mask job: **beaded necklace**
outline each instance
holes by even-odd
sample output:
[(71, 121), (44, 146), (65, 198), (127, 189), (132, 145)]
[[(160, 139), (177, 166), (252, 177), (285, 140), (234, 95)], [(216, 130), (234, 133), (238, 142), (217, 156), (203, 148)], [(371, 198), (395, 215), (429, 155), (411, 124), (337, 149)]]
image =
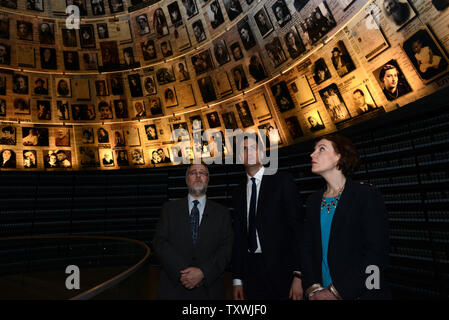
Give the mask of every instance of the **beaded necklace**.
[(326, 200), (324, 193), (323, 194), (321, 204), (321, 210), (323, 210), (325, 208), (327, 208), (327, 213), (330, 214), (331, 207), (336, 208), (340, 199), (342, 193), (344, 188), (344, 187), (345, 186), (341, 187), (337, 196), (329, 203)]

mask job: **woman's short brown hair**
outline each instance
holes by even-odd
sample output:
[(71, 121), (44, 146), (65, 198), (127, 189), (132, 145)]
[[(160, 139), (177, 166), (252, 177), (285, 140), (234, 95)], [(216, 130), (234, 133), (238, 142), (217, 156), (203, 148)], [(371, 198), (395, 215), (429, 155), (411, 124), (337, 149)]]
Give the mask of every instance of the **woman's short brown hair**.
[(341, 135), (336, 134), (332, 134), (320, 138), (315, 141), (315, 146), (320, 140), (324, 139), (331, 142), (336, 153), (340, 155), (340, 159), (337, 164), (337, 168), (342, 171), (343, 175), (347, 177), (353, 175), (355, 171), (359, 168), (360, 164), (360, 158), (357, 150), (351, 140)]

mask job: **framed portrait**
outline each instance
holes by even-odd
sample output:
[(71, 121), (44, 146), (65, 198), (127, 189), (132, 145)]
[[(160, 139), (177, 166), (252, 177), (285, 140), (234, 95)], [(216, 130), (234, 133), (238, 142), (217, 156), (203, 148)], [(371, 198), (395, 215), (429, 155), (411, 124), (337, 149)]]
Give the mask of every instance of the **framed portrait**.
[(230, 47), (234, 60), (237, 61), (243, 58), (244, 56), (241, 48), (239, 42), (234, 42)]
[(95, 109), (93, 105), (83, 104), (73, 104), (71, 105), (72, 109), (72, 119), (75, 120), (94, 120), (96, 116)]
[(316, 102), (316, 98), (311, 87), (306, 75), (302, 75), (297, 78), (293, 81), (289, 83), (289, 87), (291, 92), (292, 92), (300, 106), (303, 108), (311, 104)]
[(343, 41), (341, 40), (336, 43), (336, 44), (332, 50), (331, 55), (331, 60), (334, 67), (340, 77), (343, 77), (354, 70), (356, 68), (354, 63)]
[(128, 110), (127, 101), (122, 99), (118, 99), (113, 101), (114, 105), (115, 113), (117, 118), (120, 119), (128, 118)]
[(203, 26), (202, 19), (195, 21), (192, 25), (193, 32), (195, 36), (197, 43), (200, 43), (206, 40), (207, 38), (206, 33)]
[(84, 168), (95, 167), (101, 166), (100, 165), (100, 164), (98, 152), (98, 147), (88, 146), (81, 146), (78, 148), (79, 152), (78, 154), (80, 166)]
[(128, 126), (124, 128), (125, 141), (126, 141), (128, 146), (140, 146), (140, 138), (139, 131), (138, 127), (132, 126)]
[(0, 2), (0, 6), (3, 7), (13, 9), (17, 9), (17, 0), (4, 0)]
[(315, 109), (308, 112), (303, 116), (305, 116), (308, 128), (311, 132), (316, 132), (325, 129), (325, 126), (318, 110)]
[(49, 132), (48, 128), (44, 128), (38, 127), (40, 128), (32, 127), (22, 127), (22, 142), (24, 146), (49, 146)]
[(113, 152), (111, 149), (99, 148), (99, 150), (101, 161), (101, 165), (104, 167), (111, 167), (115, 166)]
[(162, 85), (170, 83), (175, 81), (176, 80), (172, 66), (168, 66), (170, 67), (165, 67), (157, 69), (156, 73), (156, 77), (159, 85)]
[(190, 83), (185, 85), (179, 86), (176, 87), (177, 93), (178, 96), (183, 98), (180, 101), (180, 105), (185, 108), (191, 107), (196, 105), (196, 99), (193, 90), (192, 83), (191, 85)]
[(271, 86), (271, 90), (274, 97), (277, 105), (281, 113), (282, 113), (295, 108), (295, 106), (292, 99), (285, 81), (281, 81), (281, 82)]
[(238, 126), (234, 112), (230, 111), (222, 114), (222, 117), (225, 129), (229, 129), (234, 130), (238, 128)]
[(156, 126), (155, 124), (150, 124), (143, 126), (145, 127), (145, 131), (147, 136), (147, 140), (150, 141), (158, 140), (159, 138)]
[(94, 28), (92, 24), (86, 24), (84, 25), (80, 25), (79, 35), (81, 48), (95, 48), (96, 46), (95, 41)]
[(139, 15), (135, 18), (137, 27), (138, 34), (140, 35), (144, 35), (149, 33), (150, 31), (150, 27), (148, 22), (148, 18), (146, 14), (142, 14), (140, 15)]
[(36, 150), (23, 150), (23, 167), (26, 169), (33, 168), (37, 168), (37, 154)]
[(172, 126), (172, 137), (175, 141), (179, 141), (184, 139), (184, 137), (189, 137), (189, 133), (188, 126), (187, 122), (182, 122), (178, 123), (173, 123)]
[(86, 70), (97, 70), (98, 68), (97, 53), (93, 52), (83, 52), (82, 55), (83, 69)]
[(82, 79), (74, 78), (72, 83), (74, 90), (75, 88), (74, 92), (76, 93), (76, 97), (77, 101), (87, 101), (91, 100), (91, 95), (90, 80), (88, 79)]
[(16, 168), (17, 163), (16, 160), (16, 154), (14, 150), (10, 149), (2, 149), (0, 152), (0, 168)]
[(112, 141), (114, 148), (127, 146), (126, 145), (126, 143), (123, 130), (121, 129), (117, 129), (112, 131)]
[(143, 80), (144, 86), (144, 91), (145, 95), (152, 95), (157, 93), (156, 84), (156, 82), (153, 75), (149, 75), (151, 76), (145, 76)]
[(221, 124), (218, 112), (216, 111), (213, 112), (205, 114), (208, 121), (209, 128), (214, 128), (221, 127)]
[(197, 114), (199, 115), (194, 115), (189, 117), (190, 123), (191, 123), (192, 131), (198, 132), (199, 131), (204, 129), (203, 121), (201, 115)]
[(241, 91), (249, 87), (249, 84), (244, 70), (242, 65), (239, 65), (235, 67), (231, 70), (233, 77), (235, 86), (237, 91)]
[(7, 79), (6, 75), (4, 74), (0, 74), (0, 95), (6, 95)]
[(112, 76), (110, 79), (110, 86), (112, 95), (123, 95), (124, 91), (123, 86), (123, 81), (121, 76)]
[(105, 11), (104, 0), (90, 0), (91, 4), (92, 12), (92, 14), (96, 16), (105, 14)]
[(351, 118), (350, 114), (337, 86), (334, 82), (325, 88), (319, 91), (319, 93), (329, 115), (331, 119), (334, 123), (338, 123), (345, 120)]
[(50, 101), (46, 100), (37, 100), (36, 102), (37, 116), (38, 120), (51, 120), (51, 108)]
[(182, 51), (187, 49), (191, 47), (191, 41), (188, 30), (187, 31), (187, 26), (183, 26), (175, 29), (173, 33), (175, 40), (175, 47), (176, 45), (178, 51)]
[(175, 88), (172, 84), (171, 86), (168, 86), (163, 89), (162, 90), (164, 100), (164, 104), (166, 108), (174, 107), (178, 105), (178, 101)]
[(104, 120), (113, 119), (113, 115), (112, 108), (109, 102), (107, 101), (101, 101), (98, 103), (98, 107), (100, 118), (100, 120)]
[(254, 115), (257, 119), (259, 122), (267, 120), (272, 118), (272, 115), (270, 110), (268, 106), (268, 103), (265, 94), (266, 93), (260, 92), (260, 94), (257, 94), (251, 97), (249, 104), (251, 105), (253, 112), (254, 110)]
[(285, 26), (291, 19), (291, 15), (289, 10), (284, 0), (276, 0), (276, 2), (271, 7), (275, 17), (278, 23), (281, 28)]
[(41, 22), (38, 24), (39, 36), (39, 40), (41, 44), (54, 44), (55, 42), (54, 29), (54, 23), (50, 22)]
[(213, 0), (206, 8), (206, 12), (210, 22), (212, 28), (215, 29), (224, 23), (224, 18), (222, 10), (220, 4), (218, 0)]
[(130, 152), (132, 164), (136, 166), (145, 165), (144, 153), (142, 149), (131, 149)]
[(150, 60), (155, 59), (157, 58), (157, 54), (154, 41), (152, 40), (147, 40), (143, 42), (141, 42), (142, 54), (144, 60), (146, 61)]
[(290, 135), (293, 138), (291, 139), (296, 139), (303, 136), (303, 132), (300, 126), (297, 116), (292, 116), (285, 119), (286, 126)]
[(10, 46), (3, 43), (0, 43), (0, 64), (9, 65), (11, 64), (11, 48)]
[(203, 51), (198, 54), (191, 57), (191, 61), (196, 73), (196, 75), (199, 75), (212, 70), (214, 69), (214, 65), (212, 59), (209, 49)]
[(70, 129), (65, 127), (57, 127), (59, 128), (55, 128), (55, 137), (54, 135), (55, 146), (70, 146)]
[(437, 78), (448, 71), (448, 60), (444, 52), (438, 44), (434, 37), (430, 33), (427, 29), (421, 29), (415, 33), (403, 43), (403, 48), (406, 54), (412, 63), (416, 71), (424, 83), (428, 83)]
[(124, 10), (123, 0), (109, 0), (109, 4), (110, 12), (113, 13), (123, 12)]
[(137, 101), (133, 101), (134, 114), (134, 118), (138, 119), (143, 118), (147, 116), (144, 100), (135, 100)]
[(328, 6), (326, 1), (322, 1), (307, 17), (305, 20), (305, 31), (311, 42), (313, 45), (317, 42), (336, 26), (335, 20)]
[(215, 58), (218, 64), (222, 65), (230, 61), (230, 56), (225, 42), (224, 39), (213, 40), (214, 54)]
[(240, 119), (243, 128), (246, 128), (254, 125), (254, 121), (250, 111), (249, 106), (246, 100), (244, 100), (240, 102), (235, 104), (236, 109)]
[[(275, 121), (270, 121), (259, 125), (258, 128), (260, 130), (265, 130), (266, 139), (269, 141), (267, 141), (268, 146), (266, 147), (271, 147), (272, 144), (281, 145), (283, 142), (281, 138), (280, 133), (278, 129)], [(261, 136), (261, 139), (263, 142), (262, 138)]]
[(182, 25), (182, 15), (177, 1), (173, 1), (175, 2), (169, 3), (167, 7), (170, 19), (173, 26), (177, 27), (181, 25)]
[(256, 45), (256, 41), (252, 31), (248, 22), (248, 17), (245, 17), (237, 23), (237, 29), (241, 40), (244, 47), (247, 51), (249, 50)]
[(98, 143), (109, 143), (110, 141), (109, 137), (109, 133), (105, 128), (101, 127), (97, 129), (97, 139)]
[(128, 74), (128, 79), (129, 89), (132, 97), (141, 97), (143, 96), (143, 92), (141, 82), (140, 75), (138, 74), (130, 74), (129, 76)]
[(350, 109), (350, 113), (354, 116), (359, 116), (370, 112), (379, 109), (373, 98), (370, 91), (366, 85), (360, 85), (355, 88), (353, 88), (349, 91), (347, 93)]
[(35, 49), (33, 46), (25, 45), (16, 45), (16, 52), (20, 52), (20, 54), (15, 56), (17, 56), (17, 62), (19, 66), (35, 68), (36, 64), (35, 59)]
[(392, 59), (379, 68), (374, 71), (373, 73), (378, 82), (381, 87), (384, 94), (388, 101), (392, 101), (412, 91), (412, 89), (407, 80), (398, 63), (395, 59)]
[(33, 24), (30, 22), (22, 21), (18, 20), (20, 21), (17, 21), (17, 37), (20, 41), (21, 40), (33, 41)]
[(7, 14), (0, 14), (0, 38), (3, 39), (9, 39), (10, 37), (10, 20)]
[(66, 47), (77, 47), (77, 40), (76, 33), (75, 29), (70, 29), (62, 28), (61, 30), (63, 45)]
[[(354, 25), (354, 27), (352, 30), (352, 36), (355, 40), (356, 45), (359, 49), (360, 55), (364, 57), (367, 61), (371, 61), (373, 59), (388, 48), (389, 48), (389, 44), (385, 38), (382, 30), (378, 24), (376, 18), (370, 13), (368, 13)], [(374, 23), (376, 26), (375, 28), (371, 27)]]
[(78, 52), (76, 51), (63, 51), (64, 65), (65, 69), (68, 70), (72, 71), (76, 70), (80, 70), (79, 59)]
[[(162, 148), (154, 149), (149, 151), (151, 162), (151, 164), (155, 165), (156, 164), (168, 164), (172, 162), (170, 158), (170, 152), (168, 148), (164, 148), (160, 147)], [(188, 151), (190, 150), (185, 150)]]
[(87, 7), (86, 0), (66, 0), (66, 6), (74, 5), (78, 6), (80, 14), (80, 16), (87, 16)]
[(217, 98), (213, 82), (210, 76), (206, 76), (198, 80), (198, 84), (202, 97), (204, 103), (207, 103), (216, 100)]
[(187, 18), (190, 19), (198, 14), (198, 10), (197, 5), (195, 0), (181, 0), (183, 6), (186, 14)]
[(122, 44), (132, 43), (133, 41), (133, 36), (131, 30), (131, 21), (129, 20), (120, 20), (116, 22), (113, 30), (115, 35), (118, 40), (119, 38), (119, 43)]
[(29, 92), (29, 77), (25, 75), (21, 74), (14, 74), (13, 77), (13, 92), (19, 94), (28, 94)]
[(227, 13), (229, 20), (232, 21), (243, 12), (240, 2), (240, 0), (223, 0), (223, 4)]
[(254, 54), (250, 57), (250, 61), (248, 67), (248, 68), (250, 75), (254, 78), (255, 82), (256, 83), (267, 78), (268, 76), (266, 72), (265, 68), (259, 55), (258, 54)]
[(175, 64), (175, 73), (176, 79), (181, 82), (185, 81), (190, 80), (190, 75), (188, 71), (187, 66), (186, 60), (182, 59), (181, 60), (177, 60), (177, 61)]
[(115, 150), (117, 162), (118, 167), (127, 166), (131, 165), (129, 163), (127, 150)]
[(156, 9), (153, 14), (153, 25), (155, 30), (158, 37), (159, 38), (163, 37), (169, 34), (169, 31), (167, 21), (164, 13), (162, 9), (163, 8), (156, 8)]
[(384, 15), (390, 22), (394, 24), (398, 31), (416, 16), (416, 14), (413, 8), (409, 3), (408, 0), (381, 0), (380, 5), (382, 8)]
[(298, 57), (306, 51), (306, 49), (302, 41), (296, 28), (296, 26), (292, 26), (285, 35), (284, 37), (286, 46), (290, 56), (292, 59), (296, 59)]
[(40, 50), (40, 54), (41, 68), (44, 69), (56, 70), (57, 68), (56, 49), (52, 48), (42, 48), (41, 46)]
[(60, 150), (43, 150), (43, 160), (45, 169), (64, 168), (71, 168), (72, 166), (71, 151), (69, 150), (64, 150), (58, 149)]
[(5, 117), (6, 115), (7, 103), (5, 99), (0, 99), (0, 117)]
[(162, 104), (159, 97), (155, 96), (154, 96), (149, 99), (150, 112), (152, 116), (154, 116), (163, 115)]
[(58, 120), (70, 120), (69, 105), (68, 101), (66, 100), (57, 100), (56, 111), (57, 116)]
[(270, 34), (274, 29), (268, 14), (265, 8), (265, 6), (262, 6), (256, 13), (254, 16), (254, 19), (258, 28), (260, 35), (264, 38)]
[(218, 72), (217, 73), (215, 77), (215, 82), (217, 89), (218, 94), (223, 97), (224, 96), (232, 93), (233, 89), (227, 73), (227, 72), (223, 70)]
[(265, 49), (270, 60), (273, 66), (276, 68), (278, 67), (287, 60), (287, 58), (283, 49), (280, 41), (278, 37), (274, 37), (271, 42), (265, 44)]
[(99, 23), (96, 25), (97, 29), (98, 38), (101, 39), (105, 39), (109, 38), (109, 33), (108, 24), (106, 23)]
[(106, 81), (107, 80), (95, 80), (96, 95), (99, 96), (108, 96), (109, 94), (108, 87)]
[(170, 40), (165, 40), (161, 42), (161, 50), (163, 57), (168, 57), (173, 55), (173, 52)]
[(119, 55), (118, 51), (117, 42), (115, 41), (102, 41), (104, 42), (100, 42), (100, 46), (102, 55), (102, 63), (103, 67), (107, 68), (111, 68), (118, 67), (119, 65)]
[(72, 96), (71, 83), (71, 79), (69, 78), (55, 78), (55, 85), (57, 97), (70, 97)]
[(14, 114), (20, 115), (19, 114), (25, 115), (29, 115), (31, 114), (30, 107), (30, 103), (29, 99), (19, 98), (15, 98), (13, 102), (14, 110)]
[(16, 127), (15, 127), (11, 125), (1, 125), (0, 128), (0, 144), (3, 145), (16, 145)]
[(324, 59), (322, 58), (319, 59), (313, 63), (312, 68), (313, 77), (315, 81), (316, 84), (320, 84), (325, 81), (331, 78), (331, 74)]

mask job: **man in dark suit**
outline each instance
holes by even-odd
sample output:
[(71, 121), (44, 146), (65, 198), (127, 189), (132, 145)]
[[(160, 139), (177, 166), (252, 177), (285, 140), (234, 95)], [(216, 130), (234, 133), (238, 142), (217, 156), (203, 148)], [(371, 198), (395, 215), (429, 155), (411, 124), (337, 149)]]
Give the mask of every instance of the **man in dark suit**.
[(290, 175), (278, 172), (272, 175), (265, 174), (268, 170), (262, 166), (262, 144), (257, 142), (255, 136), (248, 136), (243, 141), (243, 148), (238, 149), (243, 153), (243, 161), (246, 173), (245, 181), (233, 191), (233, 204), (234, 232), (235, 236), (232, 267), (233, 273), (233, 295), (235, 300), (247, 299), (251, 300), (302, 299), (301, 267), (300, 263), (299, 238), (301, 233), (302, 219), (301, 203), (295, 183)]
[(233, 237), (231, 219), (228, 209), (206, 198), (206, 193), (209, 180), (208, 168), (202, 164), (193, 164), (188, 167), (186, 174), (186, 182), (189, 192), (188, 196), (179, 200), (169, 201), (164, 204), (153, 242), (155, 252), (159, 259), (161, 266), (161, 270), (158, 293), (158, 299), (203, 299), (224, 299), (224, 271), (231, 259)]

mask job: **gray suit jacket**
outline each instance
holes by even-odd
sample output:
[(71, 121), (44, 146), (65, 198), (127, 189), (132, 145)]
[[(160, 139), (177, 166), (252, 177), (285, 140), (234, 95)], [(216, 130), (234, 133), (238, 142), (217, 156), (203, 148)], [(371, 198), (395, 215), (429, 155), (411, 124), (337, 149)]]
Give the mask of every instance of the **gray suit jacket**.
[[(187, 197), (181, 199), (164, 203), (153, 242), (155, 252), (161, 265), (161, 271), (158, 292), (158, 299), (224, 299), (224, 272), (231, 259), (233, 240), (233, 234), (230, 214), (227, 208), (208, 199), (204, 211), (199, 229), (198, 240), (194, 246), (192, 240)], [(180, 271), (191, 266), (200, 268), (204, 274), (204, 278), (200, 287), (189, 290), (184, 287), (180, 281)]]

